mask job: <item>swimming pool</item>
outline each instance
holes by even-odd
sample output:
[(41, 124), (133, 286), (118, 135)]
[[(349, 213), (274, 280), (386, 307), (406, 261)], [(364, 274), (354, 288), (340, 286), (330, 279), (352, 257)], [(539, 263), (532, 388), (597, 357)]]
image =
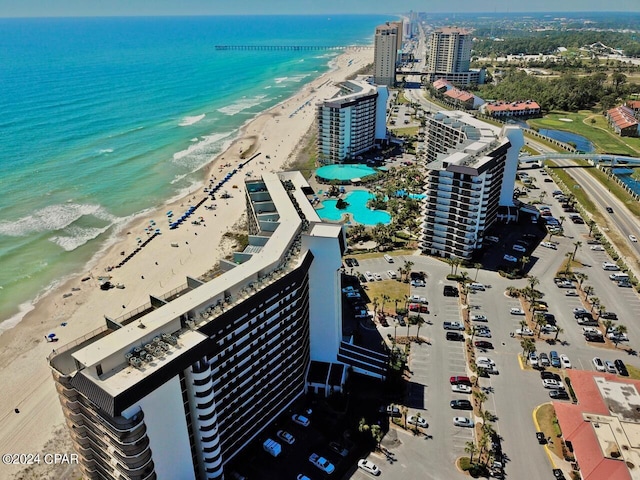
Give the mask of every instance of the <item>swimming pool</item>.
[(365, 225), (390, 224), (392, 216), (385, 211), (379, 210), (372, 210), (367, 207), (367, 201), (375, 196), (366, 190), (354, 190), (346, 195), (344, 199), (349, 205), (345, 210), (338, 210), (336, 207), (337, 200), (325, 200), (321, 202), (324, 207), (317, 211), (318, 215), (325, 220), (337, 221), (341, 220), (346, 213), (351, 214), (353, 221)]
[(362, 164), (349, 164), (339, 165), (328, 165), (318, 168), (315, 173), (319, 177), (329, 180), (351, 180), (355, 178), (360, 178), (374, 174), (377, 170)]

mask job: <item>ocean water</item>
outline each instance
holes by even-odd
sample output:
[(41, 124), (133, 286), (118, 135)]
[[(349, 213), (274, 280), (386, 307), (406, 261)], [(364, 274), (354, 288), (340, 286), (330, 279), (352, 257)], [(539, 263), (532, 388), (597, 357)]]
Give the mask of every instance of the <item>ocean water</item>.
[(337, 51), (215, 51), (215, 45), (346, 45), (371, 43), (375, 26), (390, 18), (379, 16), (309, 16), (225, 17), (38, 19), (0, 19), (0, 230), (0, 323), (0, 331), (15, 323), (37, 297), (46, 293), (59, 280), (82, 269), (101, 248), (105, 248), (127, 221), (193, 188), (204, 179), (204, 165), (236, 136), (239, 128), (254, 116), (291, 96), (305, 84), (329, 69)]

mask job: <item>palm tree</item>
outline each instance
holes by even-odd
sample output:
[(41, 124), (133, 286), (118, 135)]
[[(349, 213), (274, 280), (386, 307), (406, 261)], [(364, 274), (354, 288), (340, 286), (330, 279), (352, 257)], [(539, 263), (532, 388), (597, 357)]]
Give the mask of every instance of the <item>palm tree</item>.
[(405, 260), (403, 265), (403, 269), (404, 268), (407, 280), (408, 281), (410, 276), (411, 268), (414, 264), (414, 262), (408, 261)]
[(418, 315), (413, 317), (414, 321), (414, 324), (417, 325), (417, 329), (416, 340), (418, 343), (420, 342), (419, 337), (419, 331), (421, 327), (425, 322), (421, 315)]
[(462, 264), (462, 260), (460, 258), (456, 258), (454, 259), (454, 263), (455, 269), (454, 274), (457, 274), (458, 267)]
[(581, 241), (577, 241), (573, 244), (575, 248), (574, 249), (572, 257), (572, 261), (574, 261), (578, 248), (580, 248), (582, 246), (582, 242)]
[(523, 329), (527, 327), (527, 321), (525, 320), (521, 320), (519, 323), (519, 324), (522, 330)]
[(487, 447), (489, 443), (488, 435), (484, 434), (479, 438), (478, 442), (479, 452), (479, 456), (481, 457)]
[(522, 339), (520, 344), (523, 349), (523, 355), (525, 358), (525, 363), (528, 363), (529, 354), (536, 351), (536, 347), (535, 343), (532, 339), (526, 338), (527, 339)]
[(538, 328), (538, 338), (540, 338), (541, 332), (542, 327), (546, 325), (547, 321), (544, 315), (544, 313), (540, 312), (536, 312), (534, 319), (535, 322)]
[(579, 288), (583, 287), (582, 286), (583, 281), (589, 280), (588, 279), (588, 275), (584, 273), (580, 272), (579, 272), (574, 275), (578, 283)]
[(493, 418), (494, 417), (492, 413), (486, 410), (482, 410), (484, 411), (480, 411), (478, 416), (480, 417), (483, 423), (483, 429), (487, 422), (490, 422)]
[(384, 307), (386, 302), (390, 300), (390, 298), (388, 295), (384, 294), (382, 294), (381, 298), (382, 300), (381, 307), (381, 311), (384, 315)]
[(404, 428), (407, 429), (407, 420), (408, 408), (405, 406), (401, 406), (400, 409), (400, 411), (403, 417), (404, 421)]
[(520, 262), (522, 265), (522, 270), (524, 271), (526, 266), (530, 261), (530, 257), (526, 256), (522, 256), (524, 257), (521, 257)]
[(474, 396), (478, 405), (479, 411), (482, 411), (482, 407), (484, 402), (487, 400), (487, 396), (484, 392), (480, 390), (477, 390), (473, 392), (473, 396)]
[(516, 297), (519, 295), (520, 291), (517, 287), (512, 286), (508, 286), (510, 287), (507, 287), (506, 291), (509, 297)]
[(593, 229), (596, 224), (597, 223), (593, 220), (589, 220), (587, 224), (588, 224), (589, 228), (589, 232), (588, 234), (591, 238)]
[(474, 265), (473, 265), (476, 270), (476, 273), (474, 278), (474, 282), (477, 281), (477, 277), (480, 269), (484, 267), (483, 266), (481, 263), (474, 263)]
[(535, 276), (529, 276), (527, 280), (529, 286), (532, 290), (540, 283), (539, 279)]
[(560, 333), (564, 333), (564, 332), (563, 328), (559, 327), (556, 327), (556, 330), (555, 339), (554, 339), (556, 342)]
[(453, 257), (448, 257), (450, 258), (446, 258), (445, 261), (450, 267), (451, 265), (451, 275), (454, 275), (454, 266), (456, 265), (456, 261), (457, 259)]
[[(621, 335), (626, 334), (627, 332), (627, 327), (624, 325), (618, 325), (614, 330), (616, 334)], [(615, 344), (616, 348), (619, 342), (618, 336), (614, 336), (613, 340)]]
[(472, 465), (473, 461), (473, 458), (477, 450), (475, 443), (473, 441), (469, 441), (465, 443), (465, 446), (464, 451), (470, 455), (470, 462)]
[(566, 217), (562, 216), (559, 217), (560, 226), (562, 226), (563, 223), (566, 219)]
[(377, 311), (377, 310), (379, 303), (378, 297), (374, 297), (372, 304), (373, 304), (374, 318), (376, 317)]
[(573, 260), (573, 253), (571, 252), (567, 252), (565, 255), (566, 259), (567, 257), (566, 264), (564, 274), (567, 275), (569, 274), (571, 268), (571, 264)]
[(605, 330), (605, 334), (609, 333), (609, 329), (613, 326), (613, 321), (609, 319), (605, 319), (602, 323)]
[(583, 291), (587, 297), (593, 293), (594, 291), (594, 287), (589, 285), (590, 286), (585, 286), (583, 289)]
[(600, 299), (597, 297), (590, 297), (591, 308), (591, 312), (592, 312), (597, 308), (600, 303)]

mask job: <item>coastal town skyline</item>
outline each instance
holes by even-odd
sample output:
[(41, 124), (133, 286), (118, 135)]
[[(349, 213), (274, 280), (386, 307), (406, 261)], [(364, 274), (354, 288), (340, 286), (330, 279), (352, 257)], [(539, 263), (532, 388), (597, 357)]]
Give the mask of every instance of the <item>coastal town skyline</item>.
[(168, 0), (159, 0), (151, 4), (138, 0), (109, 2), (65, 0), (49, 4), (44, 4), (37, 0), (25, 0), (19, 3), (4, 0), (0, 2), (0, 18), (19, 17), (136, 16), (216, 15), (244, 15), (248, 12), (252, 15), (279, 15), (283, 14), (300, 15), (317, 14), (321, 15), (350, 14), (391, 14), (410, 10), (434, 13), (505, 13), (576, 12), (640, 12), (640, 5), (634, 0), (615, 0), (604, 3), (597, 0), (566, 0), (562, 2), (543, 0), (533, 3), (522, 0), (511, 1), (505, 0), (487, 0), (483, 2), (477, 2), (470, 0), (461, 0), (452, 4), (441, 4), (416, 0), (406, 0), (391, 10), (388, 2), (380, 0), (365, 1), (355, 0), (346, 4), (337, 0), (328, 0), (319, 4), (286, 0), (277, 0), (267, 3), (254, 0), (248, 0), (239, 4), (214, 4), (201, 0), (194, 0), (178, 5)]

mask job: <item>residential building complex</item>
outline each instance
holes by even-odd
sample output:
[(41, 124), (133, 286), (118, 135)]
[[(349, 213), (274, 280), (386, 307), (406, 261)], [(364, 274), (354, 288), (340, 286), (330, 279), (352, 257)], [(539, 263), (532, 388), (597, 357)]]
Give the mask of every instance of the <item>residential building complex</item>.
[(428, 44), (426, 70), (429, 82), (442, 78), (459, 85), (466, 85), (474, 83), (484, 83), (485, 70), (470, 70), (470, 65), (472, 42), (471, 34), (465, 30), (454, 28), (442, 28), (431, 33)]
[(635, 137), (639, 136), (639, 124), (633, 109), (627, 106), (617, 106), (607, 111), (606, 115), (609, 125), (618, 135)]
[(378, 85), (384, 85), (390, 87), (395, 86), (397, 56), (402, 44), (402, 21), (397, 22), (388, 22), (383, 25), (376, 27), (374, 41), (374, 83)]
[[(287, 172), (245, 181), (249, 237), (248, 246), (230, 261), (220, 260), (220, 275), (208, 281), (188, 277), (182, 287), (164, 294), (151, 295), (147, 304), (117, 319), (106, 318), (106, 325), (51, 354), (49, 361), (70, 435), (79, 454), (83, 479), (222, 479), (231, 460), (310, 387), (318, 392), (339, 391), (346, 380), (348, 364), (353, 370), (384, 377), (386, 357), (354, 345), (351, 337), (343, 337), (341, 311), (340, 268), (346, 240), (341, 226), (322, 223), (308, 199), (310, 189), (300, 172)], [(310, 381), (307, 377), (311, 371), (327, 373)]]
[(511, 117), (526, 117), (539, 116), (541, 113), (541, 108), (538, 103), (532, 100), (525, 100), (527, 101), (511, 102), (497, 101), (484, 104), (481, 108), (482, 113), (496, 118)]
[(316, 107), (318, 133), (317, 138), (318, 162), (325, 164), (341, 163), (371, 149), (377, 144), (386, 139), (386, 107), (389, 94), (386, 86), (375, 86), (363, 81), (348, 81), (341, 84), (341, 90), (335, 97), (318, 103)]
[(517, 126), (506, 126), (501, 129), (478, 120), (469, 114), (459, 111), (439, 112), (428, 118), (426, 126), (427, 164), (428, 169), (422, 240), (421, 246), (424, 253), (446, 257), (471, 258), (475, 250), (481, 248), (485, 231), (500, 218), (515, 219), (517, 209), (514, 204), (513, 195), (519, 152), (524, 143), (522, 132)]

